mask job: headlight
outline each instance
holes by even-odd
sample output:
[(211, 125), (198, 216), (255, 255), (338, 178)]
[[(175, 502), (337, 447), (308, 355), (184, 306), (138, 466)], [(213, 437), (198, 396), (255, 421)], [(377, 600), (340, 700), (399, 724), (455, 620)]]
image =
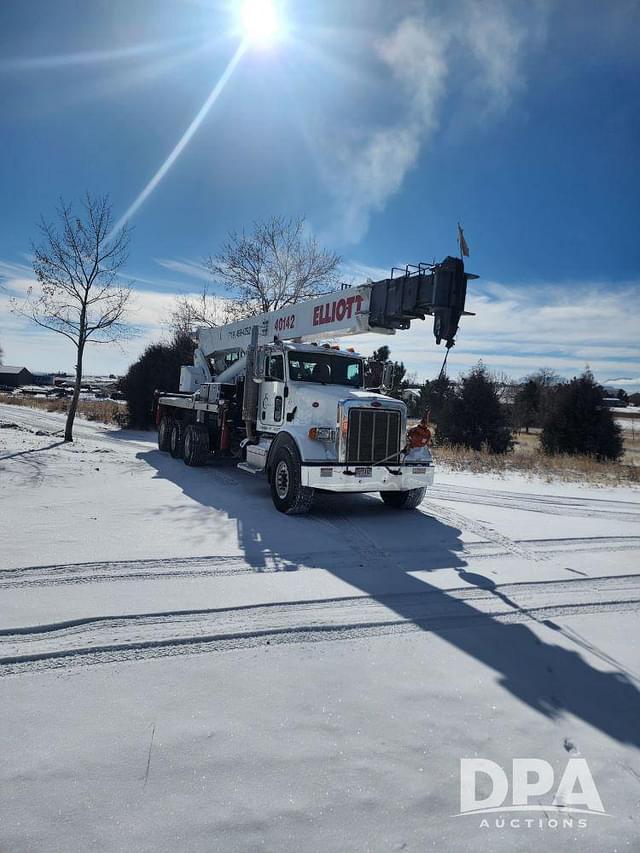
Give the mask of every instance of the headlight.
[(326, 427), (314, 427), (309, 430), (308, 435), (310, 439), (319, 441), (334, 442), (336, 437), (336, 432), (334, 429)]

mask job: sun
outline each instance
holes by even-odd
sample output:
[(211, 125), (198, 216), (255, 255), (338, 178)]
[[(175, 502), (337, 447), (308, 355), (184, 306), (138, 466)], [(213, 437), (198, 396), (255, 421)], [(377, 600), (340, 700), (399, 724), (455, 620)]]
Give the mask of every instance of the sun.
[(277, 10), (272, 0), (244, 0), (240, 9), (240, 17), (245, 40), (251, 44), (264, 45), (272, 42), (278, 34), (280, 27)]

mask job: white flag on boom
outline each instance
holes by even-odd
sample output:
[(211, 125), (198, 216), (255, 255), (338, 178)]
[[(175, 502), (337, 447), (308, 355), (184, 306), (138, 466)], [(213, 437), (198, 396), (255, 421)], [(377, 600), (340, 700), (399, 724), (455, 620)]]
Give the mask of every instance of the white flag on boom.
[(463, 230), (458, 221), (457, 229), (458, 227), (458, 243), (460, 248), (461, 256), (469, 257), (469, 248), (466, 239), (465, 239)]

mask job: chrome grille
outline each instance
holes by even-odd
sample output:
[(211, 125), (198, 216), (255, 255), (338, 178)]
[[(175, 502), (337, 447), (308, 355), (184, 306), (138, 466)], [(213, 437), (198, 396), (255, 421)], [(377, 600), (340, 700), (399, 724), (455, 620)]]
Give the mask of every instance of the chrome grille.
[(357, 464), (378, 464), (382, 463), (393, 464), (399, 463), (401, 419), (401, 415), (399, 411), (384, 409), (357, 408), (349, 410), (346, 456), (346, 462)]

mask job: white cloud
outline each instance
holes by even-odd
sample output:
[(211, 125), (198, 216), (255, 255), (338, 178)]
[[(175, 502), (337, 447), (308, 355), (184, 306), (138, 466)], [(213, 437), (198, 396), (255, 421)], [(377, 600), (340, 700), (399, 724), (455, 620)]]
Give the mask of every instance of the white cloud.
[[(579, 286), (541, 284), (535, 287), (474, 282), (469, 285), (467, 309), (476, 312), (476, 316), (462, 318), (456, 346), (449, 356), (448, 370), (452, 377), (466, 371), (481, 359), (490, 368), (519, 378), (543, 366), (550, 367), (565, 376), (577, 375), (588, 363), (600, 382), (616, 376), (636, 376), (640, 368), (640, 352), (637, 345), (637, 319), (629, 307), (635, 304), (638, 284), (632, 283), (614, 291), (600, 285), (587, 283)], [(373, 335), (354, 339), (351, 343), (366, 354), (384, 343), (391, 348), (393, 358), (404, 362), (408, 370), (417, 372), (420, 378), (432, 378), (439, 371), (445, 350), (436, 346), (432, 333), (432, 317), (423, 321), (414, 321), (410, 330), (391, 336)]]
[(203, 264), (183, 259), (162, 259), (156, 258), (155, 263), (171, 271), (182, 275), (211, 283), (212, 279), (211, 274)]
[(332, 165), (327, 169), (329, 189), (336, 198), (335, 220), (341, 240), (357, 243), (366, 233), (371, 216), (382, 209), (399, 190), (432, 134), (438, 128), (447, 98), (453, 94), (463, 95), (468, 105), (471, 101), (478, 116), (486, 118), (507, 108), (516, 92), (524, 85), (522, 62), (527, 42), (540, 37), (545, 14), (542, 4), (532, 3), (526, 11), (526, 23), (516, 20), (513, 6), (500, 0), (454, 4), (448, 14), (407, 15), (393, 31), (370, 46), (385, 71), (391, 86), (389, 96), (400, 103), (383, 125), (340, 128), (340, 136), (327, 136), (324, 141), (324, 156)]
[(389, 277), (389, 269), (369, 265), (356, 261), (346, 261), (341, 265), (340, 274), (341, 280), (353, 286), (366, 283), (369, 279), (372, 281), (378, 281)]
[(382, 209), (389, 198), (399, 190), (407, 173), (416, 162), (423, 141), (437, 124), (437, 109), (443, 93), (447, 68), (444, 56), (445, 45), (422, 19), (406, 18), (388, 38), (382, 40), (376, 45), (377, 53), (396, 85), (401, 88), (403, 101), (401, 120), (381, 127), (356, 130), (345, 134), (341, 127), (341, 141), (331, 140), (335, 161), (332, 171), (340, 212), (340, 226), (345, 239), (357, 242), (366, 232), (371, 214)]
[(0, 260), (0, 298), (3, 294), (11, 296), (25, 293), (29, 286), (33, 285), (35, 281), (32, 267), (24, 264), (13, 263)]
[(527, 36), (525, 29), (508, 11), (507, 7), (497, 2), (473, 3), (466, 4), (464, 15), (467, 22), (463, 43), (471, 51), (480, 72), (474, 83), (486, 97), (485, 108), (489, 110), (499, 110), (508, 107), (514, 93), (524, 84), (524, 80), (519, 58)]

